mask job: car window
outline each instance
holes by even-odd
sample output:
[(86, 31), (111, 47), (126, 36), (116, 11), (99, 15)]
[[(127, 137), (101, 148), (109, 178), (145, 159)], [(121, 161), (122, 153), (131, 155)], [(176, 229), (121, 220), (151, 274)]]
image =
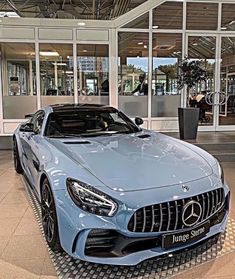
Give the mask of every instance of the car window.
[(139, 128), (127, 117), (119, 111), (112, 109), (96, 109), (98, 110), (90, 109), (92, 110), (87, 109), (81, 110), (54, 112), (49, 115), (48, 120), (46, 127), (45, 135), (50, 137), (57, 136), (95, 136), (107, 134), (120, 133), (129, 133), (138, 132)]
[(45, 114), (43, 111), (38, 111), (40, 112), (35, 113), (30, 122), (34, 124), (34, 132), (38, 134), (41, 132), (42, 127)]

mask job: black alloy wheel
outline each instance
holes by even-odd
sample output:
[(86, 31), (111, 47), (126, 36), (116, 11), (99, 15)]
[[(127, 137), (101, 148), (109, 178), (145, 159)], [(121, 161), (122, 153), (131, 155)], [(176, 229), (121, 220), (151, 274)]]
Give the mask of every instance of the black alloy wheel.
[(18, 148), (16, 139), (14, 139), (13, 144), (13, 152), (14, 164), (15, 170), (18, 174), (22, 174), (23, 173), (23, 169), (20, 161)]
[(54, 200), (51, 188), (47, 179), (46, 178), (43, 182), (41, 189), (41, 211), (42, 223), (45, 236), (47, 242), (50, 248), (55, 252), (61, 251), (61, 247), (59, 237), (58, 224), (57, 220), (56, 209)]

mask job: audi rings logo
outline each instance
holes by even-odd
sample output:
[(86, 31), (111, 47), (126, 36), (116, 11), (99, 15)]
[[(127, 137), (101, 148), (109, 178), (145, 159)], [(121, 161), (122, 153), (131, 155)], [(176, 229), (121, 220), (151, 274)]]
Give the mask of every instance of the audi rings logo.
[(196, 224), (199, 220), (201, 216), (202, 212), (202, 208), (200, 204), (201, 203), (199, 203), (195, 201), (191, 200), (184, 205), (183, 210), (182, 217), (182, 221), (185, 226), (192, 226)]

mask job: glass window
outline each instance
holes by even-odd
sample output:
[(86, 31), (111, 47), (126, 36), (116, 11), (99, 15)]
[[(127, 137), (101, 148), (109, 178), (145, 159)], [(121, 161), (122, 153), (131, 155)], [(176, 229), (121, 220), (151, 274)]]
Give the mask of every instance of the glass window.
[(77, 56), (78, 78), (78, 86), (79, 102), (93, 103), (108, 104), (109, 102), (109, 46), (101, 44), (79, 44), (77, 47)]
[(233, 4), (229, 3), (231, 4), (223, 4), (222, 7), (222, 15), (221, 26), (221, 30), (226, 31), (235, 31), (235, 4)]
[(133, 28), (148, 29), (149, 27), (149, 13), (145, 13), (145, 14), (132, 21), (124, 26), (122, 27), (125, 28)]
[(5, 119), (24, 119), (26, 114), (34, 112), (36, 108), (36, 77), (35, 54), (35, 49), (34, 44), (26, 43), (0, 43), (0, 51), (1, 69), (2, 77), (3, 107), (3, 115)]
[(73, 49), (71, 44), (48, 44), (40, 44), (40, 81), (42, 100), (42, 106), (53, 104), (68, 103), (73, 103), (74, 88), (73, 57)]
[(153, 36), (153, 51), (152, 49), (153, 57), (152, 84), (152, 117), (178, 117), (178, 108), (180, 105), (180, 93), (177, 89), (178, 67), (180, 61), (182, 56), (182, 34), (172, 34), (155, 33)]
[(235, 37), (222, 37), (221, 52), (221, 56), (222, 60), (221, 65), (221, 86), (220, 91), (222, 92), (220, 100), (222, 102), (219, 108), (219, 125), (235, 125)]
[(118, 73), (118, 80), (119, 108), (125, 112), (128, 115), (132, 117), (138, 116), (143, 117), (147, 117), (148, 83), (148, 58), (149, 54), (148, 45), (149, 47), (148, 38), (148, 33), (137, 33), (121, 32), (118, 36), (118, 54), (119, 58)]
[(187, 2), (187, 29), (194, 30), (217, 30), (218, 24), (218, 5), (214, 3), (202, 3), (204, 2), (193, 3), (189, 2), (188, 4)]
[(213, 125), (213, 108), (208, 102), (210, 98), (210, 93), (215, 92), (215, 62), (216, 42), (216, 38), (208, 36), (190, 36), (188, 40), (188, 56), (191, 61), (196, 60), (200, 60), (200, 67), (206, 71), (207, 75), (207, 81), (197, 84), (196, 88), (193, 88), (190, 92), (188, 103), (189, 106), (196, 106), (200, 108), (200, 125)]
[(183, 15), (183, 4), (184, 3), (180, 2), (167, 1), (154, 9), (153, 12), (153, 29), (182, 29)]

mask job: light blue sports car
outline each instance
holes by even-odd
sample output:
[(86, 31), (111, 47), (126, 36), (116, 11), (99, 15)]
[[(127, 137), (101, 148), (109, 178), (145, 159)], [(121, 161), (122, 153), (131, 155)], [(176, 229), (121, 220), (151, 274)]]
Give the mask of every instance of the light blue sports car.
[(29, 121), (19, 126), (14, 135), (14, 159), (16, 172), (24, 174), (41, 204), (42, 222), (48, 244), (54, 252), (63, 248), (71, 257), (98, 263), (124, 265), (134, 265), (146, 259), (173, 252), (196, 244), (224, 231), (226, 226), (229, 206), (229, 190), (224, 181), (223, 171), (217, 160), (206, 152), (195, 146), (159, 133), (139, 128), (144, 121), (140, 118), (136, 118), (135, 123), (115, 108), (98, 105), (79, 104), (81, 105), (55, 105), (44, 108), (35, 113)]

